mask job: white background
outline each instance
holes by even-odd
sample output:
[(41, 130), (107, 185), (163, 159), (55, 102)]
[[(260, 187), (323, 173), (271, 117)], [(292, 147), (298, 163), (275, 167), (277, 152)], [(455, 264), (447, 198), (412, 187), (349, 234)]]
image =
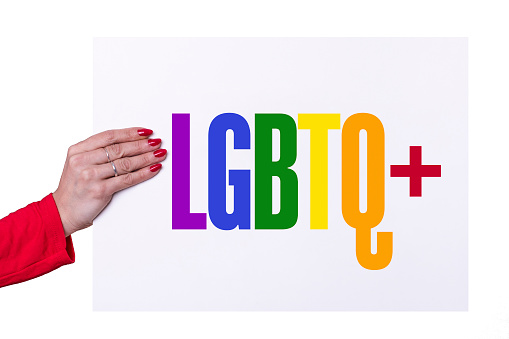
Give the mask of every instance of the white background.
[(418, 4), (402, 1), (363, 1), (343, 3), (328, 1), (303, 2), (277, 1), (258, 1), (248, 5), (235, 1), (196, 2), (192, 1), (173, 3), (144, 1), (143, 5), (132, 2), (89, 2), (78, 5), (67, 2), (2, 2), (0, 9), (0, 115), (2, 158), (0, 214), (4, 215), (42, 197), (56, 188), (68, 146), (89, 136), (92, 132), (92, 37), (98, 36), (469, 36), (469, 312), (452, 313), (362, 313), (99, 313), (92, 313), (92, 230), (83, 231), (75, 235), (76, 263), (29, 282), (0, 290), (0, 321), (2, 337), (123, 337), (254, 337), (325, 337), (366, 338), (374, 336), (392, 338), (507, 338), (509, 334), (509, 286), (506, 209), (508, 188), (506, 148), (507, 98), (509, 78), (507, 36), (508, 27), (503, 2), (487, 1), (478, 6), (466, 1), (429, 1)]
[[(297, 112), (319, 112), (340, 113), (342, 124), (355, 112), (371, 112), (381, 120), (385, 133), (385, 213), (382, 222), (372, 230), (372, 246), (376, 252), (376, 232), (393, 232), (394, 252), (390, 265), (382, 270), (365, 270), (355, 257), (355, 230), (344, 222), (341, 210), (341, 130), (328, 131), (328, 191), (329, 219), (327, 230), (310, 230), (309, 130), (297, 130), (297, 160), (292, 167), (298, 178), (298, 220), (290, 230), (218, 230), (208, 218), (207, 231), (178, 231), (171, 228), (171, 161), (166, 161), (156, 179), (120, 193), (94, 223), (94, 310), (176, 310), (250, 310), (432, 311), (467, 310), (467, 39), (437, 38), (204, 38), (116, 39), (104, 38), (94, 40), (94, 131), (99, 131), (128, 126), (150, 126), (171, 154), (171, 112), (190, 112), (191, 212), (208, 212), (208, 132), (211, 121), (221, 112), (235, 112), (242, 115), (251, 127), (251, 150), (234, 151), (231, 134), (227, 137), (227, 169), (251, 169), (251, 225), (254, 225), (254, 192), (255, 112), (285, 112), (297, 122)], [(422, 145), (423, 164), (441, 164), (441, 178), (424, 178), (422, 198), (409, 198), (409, 179), (390, 178), (390, 164), (408, 164), (410, 145)], [(359, 187), (361, 201), (366, 201), (366, 189)], [(275, 201), (279, 201), (279, 190), (274, 188)], [(361, 177), (366, 178), (365, 167), (361, 166)], [(364, 138), (359, 149), (366, 151)], [(232, 203), (232, 194), (225, 201)]]

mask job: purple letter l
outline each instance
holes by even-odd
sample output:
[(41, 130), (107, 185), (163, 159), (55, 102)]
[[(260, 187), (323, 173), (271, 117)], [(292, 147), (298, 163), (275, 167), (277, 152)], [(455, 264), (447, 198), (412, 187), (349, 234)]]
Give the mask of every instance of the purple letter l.
[(172, 114), (172, 229), (206, 229), (206, 213), (190, 213), (190, 114)]

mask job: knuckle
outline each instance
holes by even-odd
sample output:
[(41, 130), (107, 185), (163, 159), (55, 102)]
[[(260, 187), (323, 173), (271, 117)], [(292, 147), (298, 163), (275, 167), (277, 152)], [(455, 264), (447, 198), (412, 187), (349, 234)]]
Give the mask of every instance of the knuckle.
[(152, 153), (148, 153), (150, 154), (145, 154), (142, 159), (143, 163), (144, 166), (149, 164), (153, 162), (154, 156), (153, 157)]
[(82, 163), (83, 161), (83, 156), (79, 154), (75, 154), (69, 157), (69, 166), (74, 169), (78, 168)]
[(108, 149), (109, 154), (114, 158), (120, 158), (124, 156), (124, 153), (122, 147), (117, 143), (118, 144), (113, 144), (107, 147)]
[(133, 135), (132, 134), (128, 129), (123, 129), (125, 130), (120, 130), (119, 133), (121, 136), (123, 140), (131, 140), (133, 139)]
[(148, 144), (146, 140), (139, 140), (135, 142), (135, 149), (138, 151), (143, 151), (146, 147)]
[(95, 169), (93, 168), (87, 168), (80, 172), (80, 178), (84, 181), (89, 181), (95, 178), (95, 177), (97, 173)]
[(110, 144), (112, 144), (116, 142), (117, 140), (116, 134), (114, 130), (108, 130), (104, 132), (104, 137), (106, 142)]
[(125, 172), (131, 172), (132, 170), (132, 162), (130, 159), (126, 158), (120, 158), (118, 162), (118, 166), (120, 169), (121, 170)]
[(102, 183), (98, 183), (92, 187), (91, 192), (93, 197), (98, 199), (103, 198), (107, 195), (107, 189), (106, 185)]
[(67, 156), (68, 158), (76, 154), (77, 153), (76, 150), (77, 146), (75, 145), (73, 145), (68, 148)]
[(127, 136), (131, 139), (138, 139), (140, 136), (137, 131), (139, 129), (135, 128), (129, 128), (131, 129), (127, 129), (126, 132)]
[(133, 185), (135, 181), (134, 180), (134, 175), (132, 173), (128, 173), (128, 174), (122, 176), (122, 179), (125, 186), (131, 186)]

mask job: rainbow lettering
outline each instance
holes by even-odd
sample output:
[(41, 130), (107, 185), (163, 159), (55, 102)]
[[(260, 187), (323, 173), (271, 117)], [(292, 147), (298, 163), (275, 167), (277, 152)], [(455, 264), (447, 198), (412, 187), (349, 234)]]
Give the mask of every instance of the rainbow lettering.
[[(255, 114), (255, 146), (254, 229), (289, 229), (296, 224), (298, 217), (298, 176), (291, 168), (297, 158), (297, 129), (310, 129), (310, 183), (310, 229), (328, 229), (328, 129), (340, 129), (340, 114), (298, 114), (298, 126), (289, 114)], [(392, 260), (393, 246), (392, 232), (377, 232), (377, 254), (371, 254), (371, 229), (377, 226), (383, 219), (385, 207), (385, 138), (383, 125), (377, 117), (368, 113), (358, 113), (349, 117), (344, 123), (342, 135), (342, 211), (345, 222), (356, 230), (356, 253), (358, 261), (364, 268), (374, 270), (385, 268)], [(215, 117), (210, 124), (208, 138), (208, 214), (214, 226), (222, 230), (251, 230), (250, 198), (251, 194), (250, 180), (251, 170), (228, 170), (228, 184), (226, 180), (226, 132), (231, 129), (234, 134), (234, 149), (250, 149), (251, 130), (248, 123), (241, 115), (234, 113), (224, 113)], [(190, 213), (190, 113), (173, 113), (172, 120), (172, 229), (202, 230), (207, 228), (206, 213)], [(361, 212), (359, 206), (359, 134), (362, 129), (368, 133), (367, 154), (367, 184), (367, 212)], [(277, 176), (280, 181), (280, 212), (272, 213), (272, 176)], [(272, 129), (277, 129), (280, 134), (280, 159), (272, 161)], [(226, 185), (234, 186), (234, 210), (229, 214), (226, 209)]]

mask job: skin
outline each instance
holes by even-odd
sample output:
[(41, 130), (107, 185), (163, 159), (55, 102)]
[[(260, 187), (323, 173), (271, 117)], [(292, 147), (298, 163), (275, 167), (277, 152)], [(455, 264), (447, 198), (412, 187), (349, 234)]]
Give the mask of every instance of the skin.
[[(138, 131), (143, 127), (134, 127), (132, 128), (104, 131), (74, 145), (69, 148), (65, 164), (58, 188), (53, 194), (62, 222), (66, 237), (77, 231), (91, 226), (94, 220), (111, 200), (114, 193), (152, 178), (158, 174), (160, 170), (150, 172), (150, 166), (165, 160), (166, 156), (157, 157), (152, 153), (162, 145), (150, 146), (148, 142), (149, 136), (139, 136)], [(108, 151), (110, 160), (115, 164), (118, 174), (115, 178), (112, 166), (108, 161), (104, 147)]]

